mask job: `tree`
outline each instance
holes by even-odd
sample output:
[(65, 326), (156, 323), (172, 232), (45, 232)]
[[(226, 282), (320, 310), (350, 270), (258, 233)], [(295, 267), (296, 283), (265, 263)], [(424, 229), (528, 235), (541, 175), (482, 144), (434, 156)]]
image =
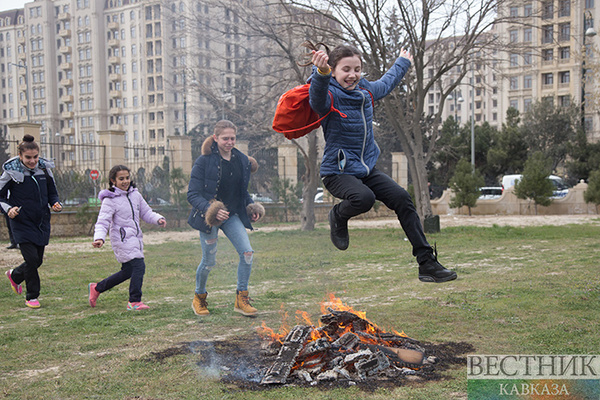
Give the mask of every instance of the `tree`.
[[(470, 69), (471, 65), (483, 63), (493, 43), (497, 43), (497, 36), (485, 33), (497, 19), (496, 10), (502, 0), (482, 1), (475, 6), (472, 1), (460, 0), (448, 3), (439, 1), (395, 2), (391, 5), (370, 0), (342, 0), (327, 3), (326, 8), (322, 1), (302, 0), (293, 1), (293, 5), (299, 9), (307, 8), (341, 27), (341, 35), (333, 31), (328, 32), (328, 42), (350, 42), (358, 46), (363, 55), (365, 67), (371, 80), (377, 80), (396, 59), (403, 47), (408, 48), (414, 56), (413, 67), (404, 79), (403, 85), (380, 102), (376, 109), (376, 122), (395, 133), (408, 160), (411, 179), (414, 189), (416, 210), (422, 218), (430, 216), (432, 212), (428, 188), (427, 166), (434, 153), (446, 97), (454, 91)], [(428, 95), (434, 90), (440, 90), (439, 106), (431, 114), (427, 106)], [(446, 76), (452, 71), (460, 71), (450, 81)]]
[(595, 170), (590, 173), (588, 183), (588, 188), (584, 194), (584, 200), (588, 203), (595, 203), (597, 210), (600, 203), (600, 170)]
[(589, 177), (591, 172), (597, 169), (600, 164), (600, 142), (592, 143), (588, 142), (586, 135), (582, 130), (577, 135), (577, 136), (574, 142), (568, 144), (568, 158), (565, 164), (569, 184), (576, 184), (580, 179), (587, 180)]
[(9, 145), (7, 137), (8, 137), (7, 133), (1, 128), (0, 129), (0, 166), (4, 164), (10, 157), (10, 155), (8, 151), (8, 145)]
[(476, 206), (476, 203), (479, 196), (479, 188), (484, 185), (484, 180), (480, 172), (476, 170), (473, 172), (471, 164), (467, 159), (463, 158), (457, 164), (454, 176), (450, 179), (450, 187), (455, 195), (451, 200), (449, 206), (458, 208), (466, 205), (468, 208), (469, 215), (471, 215), (471, 208)]
[(273, 191), (277, 197), (279, 202), (283, 204), (284, 210), (285, 222), (288, 222), (288, 212), (297, 212), (300, 206), (300, 203), (298, 193), (300, 190), (300, 183), (294, 186), (288, 178), (284, 179), (276, 178), (273, 183)]
[(175, 193), (174, 200), (176, 204), (179, 213), (181, 206), (187, 206), (187, 193), (182, 192), (188, 183), (189, 179), (183, 172), (183, 168), (174, 168), (170, 174), (170, 184), (171, 188)]
[(552, 170), (551, 166), (552, 160), (547, 157), (540, 150), (531, 156), (525, 163), (522, 179), (516, 182), (515, 187), (515, 193), (518, 198), (523, 199), (529, 199), (534, 201), (535, 207), (535, 214), (538, 215), (537, 205), (548, 206), (552, 201), (551, 197), (553, 193), (554, 186), (548, 178)]
[(507, 174), (514, 174), (522, 172), (525, 160), (527, 159), (527, 145), (524, 140), (519, 126), (520, 120), (519, 111), (514, 108), (510, 107), (507, 110), (506, 122), (503, 124), (501, 132), (497, 135), (494, 143), (489, 149), (487, 155), (487, 163), (486, 167), (488, 174), (496, 179), (499, 176)]
[(550, 159), (551, 163), (550, 167), (553, 171), (566, 159), (567, 151), (570, 142), (575, 141), (577, 130), (580, 126), (580, 110), (573, 101), (570, 106), (564, 107), (555, 107), (551, 101), (543, 100), (534, 102), (530, 109), (524, 114), (521, 128), (523, 137), (528, 146), (529, 153), (542, 152), (546, 158)]

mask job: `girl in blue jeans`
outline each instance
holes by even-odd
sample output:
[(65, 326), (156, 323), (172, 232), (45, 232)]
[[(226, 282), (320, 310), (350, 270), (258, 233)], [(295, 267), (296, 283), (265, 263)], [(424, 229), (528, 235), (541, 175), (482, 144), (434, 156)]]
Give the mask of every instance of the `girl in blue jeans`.
[(239, 255), (239, 262), (237, 272), (237, 286), (234, 310), (246, 316), (254, 316), (258, 311), (250, 303), (248, 295), (248, 283), (251, 272), (254, 252), (251, 246), (246, 229), (252, 230), (251, 222), (257, 222), (264, 214), (264, 208), (259, 204), (253, 202), (247, 190), (251, 172), (256, 171), (257, 163), (253, 158), (247, 156), (235, 148), (237, 127), (231, 121), (221, 120), (215, 126), (214, 133), (203, 142), (201, 156), (196, 160), (192, 169), (187, 198), (193, 208), (188, 219), (189, 225), (200, 231), (202, 258), (196, 273), (196, 287), (192, 307), (196, 315), (203, 316), (208, 315), (206, 283), (211, 270), (216, 264), (218, 233), (220, 229), (232, 243)]

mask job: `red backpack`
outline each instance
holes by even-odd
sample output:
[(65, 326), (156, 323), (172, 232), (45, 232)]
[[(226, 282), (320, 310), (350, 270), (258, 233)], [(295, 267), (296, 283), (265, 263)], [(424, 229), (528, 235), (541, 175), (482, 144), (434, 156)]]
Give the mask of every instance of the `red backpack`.
[(275, 131), (283, 134), (288, 139), (295, 139), (303, 136), (318, 128), (322, 120), (333, 111), (339, 113), (341, 117), (346, 118), (346, 114), (341, 112), (333, 106), (333, 95), (329, 92), (331, 99), (331, 107), (327, 114), (320, 117), (311, 107), (309, 103), (309, 90), (310, 84), (305, 84), (293, 88), (284, 93), (278, 101), (272, 126)]

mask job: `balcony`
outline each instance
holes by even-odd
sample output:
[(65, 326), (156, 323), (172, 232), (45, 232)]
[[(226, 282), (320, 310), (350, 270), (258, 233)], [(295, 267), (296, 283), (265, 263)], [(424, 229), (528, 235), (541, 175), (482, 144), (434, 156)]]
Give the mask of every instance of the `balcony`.
[(122, 94), (120, 90), (111, 90), (109, 93), (110, 97), (114, 98), (118, 97), (122, 97)]
[(17, 43), (22, 45), (26, 43), (26, 40), (25, 36), (21, 36), (17, 38)]
[(68, 127), (63, 127), (60, 131), (61, 134), (64, 135), (71, 135), (75, 133), (75, 132), (74, 128)]
[(118, 39), (110, 39), (108, 42), (108, 46), (111, 47), (118, 47), (120, 44), (120, 40)]
[(74, 115), (74, 112), (72, 111), (63, 111), (61, 114), (61, 118), (66, 119), (72, 119)]
[(73, 64), (70, 62), (64, 62), (60, 64), (60, 69), (65, 70), (71, 70), (73, 68)]
[(70, 37), (71, 35), (71, 30), (69, 29), (60, 29), (58, 35), (61, 37)]
[(121, 124), (111, 124), (109, 128), (110, 130), (115, 131), (123, 131), (123, 125)]
[(27, 57), (26, 58), (26, 53), (24, 52), (20, 53), (19, 53), (17, 57), (18, 57), (19, 61), (20, 60), (26, 61)]
[(113, 73), (109, 74), (109, 80), (112, 81), (116, 81), (121, 80), (121, 74), (116, 73)]
[(58, 20), (70, 20), (71, 16), (70, 13), (66, 12), (68, 13), (59, 13), (58, 18)]
[(115, 115), (123, 114), (121, 113), (123, 112), (122, 108), (114, 107), (109, 109), (110, 114)]
[(72, 51), (72, 47), (70, 46), (62, 46), (59, 48), (59, 52), (65, 54), (70, 54)]
[(109, 65), (110, 64), (119, 64), (120, 62), (120, 57), (116, 56), (112, 56), (108, 58)]
[(113, 21), (108, 23), (108, 29), (111, 30), (118, 30), (119, 28), (119, 23)]
[(73, 86), (73, 79), (67, 78), (63, 78), (60, 82), (61, 85), (64, 86), (68, 87)]
[(25, 84), (20, 84), (19, 86), (19, 90), (22, 92), (26, 92), (27, 90), (27, 85)]
[(60, 97), (61, 102), (68, 103), (73, 103), (74, 100), (73, 95), (64, 95)]

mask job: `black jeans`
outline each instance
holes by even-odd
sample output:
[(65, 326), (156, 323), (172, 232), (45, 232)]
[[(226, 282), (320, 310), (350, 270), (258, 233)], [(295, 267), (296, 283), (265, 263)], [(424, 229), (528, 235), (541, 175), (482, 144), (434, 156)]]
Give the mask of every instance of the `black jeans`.
[(26, 288), (26, 300), (38, 299), (40, 292), (40, 279), (38, 269), (43, 262), (43, 258), (45, 246), (40, 246), (30, 243), (20, 243), (20, 250), (25, 262), (13, 269), (11, 277), (16, 284), (20, 284), (25, 280)]
[(142, 297), (142, 291), (143, 277), (145, 273), (145, 263), (143, 258), (136, 258), (124, 263), (123, 263), (120, 271), (112, 275), (97, 283), (96, 290), (101, 293), (114, 287), (131, 278), (129, 289), (129, 302), (140, 302)]
[(381, 201), (389, 208), (394, 210), (403, 229), (413, 248), (413, 254), (419, 262), (432, 253), (432, 249), (426, 238), (419, 218), (409, 193), (387, 175), (374, 168), (369, 175), (363, 178), (358, 178), (352, 175), (345, 174), (324, 176), (322, 180), (325, 187), (333, 196), (342, 199), (342, 202), (334, 206), (333, 211), (337, 219), (347, 220), (355, 216), (369, 211), (377, 200)]

